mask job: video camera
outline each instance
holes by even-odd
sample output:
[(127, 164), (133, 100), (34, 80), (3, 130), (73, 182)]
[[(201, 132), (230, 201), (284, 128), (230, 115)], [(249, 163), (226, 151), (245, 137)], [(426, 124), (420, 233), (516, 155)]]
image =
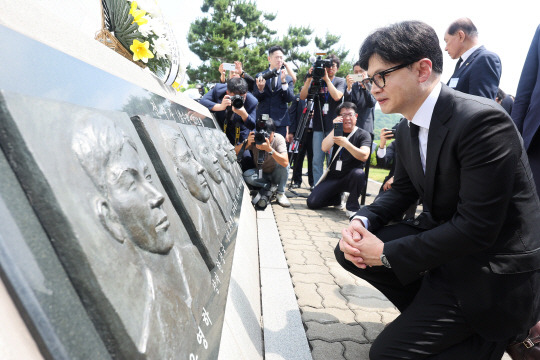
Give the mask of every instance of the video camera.
[(317, 79), (321, 79), (325, 74), (325, 68), (331, 68), (333, 65), (333, 61), (330, 59), (324, 59), (319, 55), (313, 63), (313, 69), (311, 75), (315, 80)]
[[(260, 76), (265, 80), (268, 80), (277, 76), (278, 76), (279, 72), (279, 69), (273, 69), (268, 72), (267, 72)], [(281, 69), (283, 69), (286, 67), (283, 65), (282, 64)]]
[(269, 114), (262, 114), (260, 118), (257, 120), (254, 135), (255, 144), (257, 145), (261, 145), (265, 143), (265, 139), (270, 137), (270, 133), (267, 130), (267, 122), (269, 118)]

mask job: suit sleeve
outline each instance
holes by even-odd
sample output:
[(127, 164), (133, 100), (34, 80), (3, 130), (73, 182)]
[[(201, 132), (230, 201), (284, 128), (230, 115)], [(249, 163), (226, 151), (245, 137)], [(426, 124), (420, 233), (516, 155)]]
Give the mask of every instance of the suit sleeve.
[(256, 121), (256, 112), (258, 103), (257, 99), (250, 94), (248, 92), (248, 98), (250, 99), (249, 104), (246, 108), (246, 110), (248, 113), (248, 117), (244, 123), (245, 126), (250, 130), (251, 130), (255, 129)]
[(291, 104), (288, 110), (289, 114), (290, 123), (289, 128), (289, 133), (293, 133), (293, 135), (296, 131), (297, 125), (297, 110), (300, 101), (298, 96), (291, 102)]
[(540, 67), (539, 63), (540, 43), (540, 25), (536, 31), (524, 64), (518, 85), (515, 101), (513, 105), (511, 116), (521, 134), (523, 132), (523, 123), (531, 102), (532, 94), (538, 80), (538, 74)]
[(288, 87), (286, 91), (282, 91), (282, 96), (283, 100), (285, 103), (289, 103), (293, 101), (295, 99), (294, 90), (294, 84), (292, 79), (293, 78), (288, 75), (286, 77)]
[[(385, 244), (384, 250), (396, 275), (404, 285), (417, 279), (425, 271), (464, 257), (484, 251), (493, 246), (508, 215), (507, 211), (511, 200), (518, 166), (523, 166), (520, 160), (522, 150), (519, 137), (513, 125), (502, 112), (494, 109), (478, 112), (460, 129), (456, 129), (458, 139), (445, 146), (451, 146), (459, 163), (457, 173), (444, 175), (457, 177), (459, 196), (456, 210), (451, 219), (438, 226), (414, 236), (407, 236)], [(398, 160), (393, 189), (401, 185), (397, 175), (402, 176), (403, 170)], [(446, 184), (456, 183), (448, 180)], [(444, 191), (443, 188), (434, 191)]]
[(201, 104), (210, 110), (217, 104), (218, 104), (218, 101), (216, 92), (216, 88), (214, 87), (201, 98), (199, 102)]
[(469, 80), (469, 94), (480, 96), (494, 100), (496, 97), (499, 85), (501, 73), (501, 63), (499, 57), (494, 54), (487, 54), (483, 56), (478, 56), (473, 63), (474, 68), (471, 70), (471, 74)]

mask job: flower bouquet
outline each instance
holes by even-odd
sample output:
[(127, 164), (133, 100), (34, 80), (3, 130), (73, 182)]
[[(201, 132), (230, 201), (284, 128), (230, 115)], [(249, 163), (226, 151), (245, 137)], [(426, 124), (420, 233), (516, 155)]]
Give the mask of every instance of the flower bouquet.
[(178, 54), (175, 41), (172, 32), (162, 16), (159, 8), (154, 0), (140, 0), (136, 1), (126, 0), (101, 0), (103, 10), (102, 29), (96, 34), (96, 39), (114, 50), (143, 68), (146, 67), (169, 85), (173, 83), (179, 71)]

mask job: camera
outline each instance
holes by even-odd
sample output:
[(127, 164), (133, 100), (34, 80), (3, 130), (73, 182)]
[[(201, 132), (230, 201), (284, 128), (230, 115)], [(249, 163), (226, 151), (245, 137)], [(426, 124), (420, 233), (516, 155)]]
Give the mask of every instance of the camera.
[[(279, 69), (273, 69), (261, 75), (261, 77), (265, 80), (267, 80), (275, 77), (279, 75)], [(281, 69), (283, 69), (286, 67), (283, 65), (282, 64)]]
[(330, 59), (323, 59), (319, 54), (313, 64), (313, 69), (312, 74), (311, 74), (314, 79), (319, 79), (325, 76), (325, 68), (331, 68), (333, 65), (333, 61)]
[(270, 137), (270, 133), (268, 133), (267, 128), (267, 120), (269, 119), (269, 115), (267, 114), (262, 114), (260, 118), (260, 119), (257, 120), (254, 135), (255, 144), (257, 145), (261, 145), (265, 143), (265, 139)]
[(232, 106), (238, 109), (242, 108), (244, 105), (244, 99), (242, 95), (233, 95), (235, 96), (230, 96), (230, 98)]

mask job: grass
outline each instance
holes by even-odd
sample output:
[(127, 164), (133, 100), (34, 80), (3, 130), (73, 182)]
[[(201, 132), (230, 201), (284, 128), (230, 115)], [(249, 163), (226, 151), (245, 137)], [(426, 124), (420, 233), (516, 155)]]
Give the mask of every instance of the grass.
[[(383, 182), (385, 177), (388, 175), (389, 171), (388, 169), (382, 169), (378, 168), (370, 167), (369, 172), (369, 178), (373, 180), (377, 181), (381, 183)], [(306, 172), (308, 167), (307, 161), (307, 158), (304, 159), (303, 167)]]
[(385, 177), (389, 174), (389, 170), (387, 169), (383, 169), (370, 167), (369, 172), (369, 178), (373, 180), (377, 181), (381, 183), (383, 182)]

